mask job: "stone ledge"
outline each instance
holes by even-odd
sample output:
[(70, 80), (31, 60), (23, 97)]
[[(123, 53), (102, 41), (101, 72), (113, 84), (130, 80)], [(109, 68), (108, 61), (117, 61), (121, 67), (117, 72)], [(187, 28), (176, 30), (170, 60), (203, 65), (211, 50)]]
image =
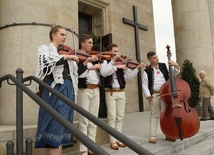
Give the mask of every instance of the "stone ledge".
[[(6, 154), (6, 145), (8, 141), (12, 140), (14, 144), (14, 152), (17, 152), (15, 151), (16, 147), (16, 126), (14, 125), (0, 125), (0, 154)], [(23, 147), (25, 151), (25, 142), (27, 138), (31, 138), (33, 141), (33, 154), (45, 155), (47, 154), (47, 150), (43, 149), (34, 149), (35, 135), (36, 135), (37, 125), (24, 125), (23, 130)], [(99, 144), (103, 144), (108, 143), (109, 139), (108, 138), (108, 134), (104, 131), (98, 127), (97, 129), (97, 133), (96, 142)], [(71, 147), (63, 149), (63, 153), (73, 152), (74, 151), (78, 151), (79, 146), (79, 142), (77, 140), (77, 143), (72, 146), (74, 147)], [(107, 122), (107, 119), (105, 118), (100, 119), (105, 122)], [(74, 121), (75, 128), (76, 126), (77, 128), (77, 122), (79, 121)]]

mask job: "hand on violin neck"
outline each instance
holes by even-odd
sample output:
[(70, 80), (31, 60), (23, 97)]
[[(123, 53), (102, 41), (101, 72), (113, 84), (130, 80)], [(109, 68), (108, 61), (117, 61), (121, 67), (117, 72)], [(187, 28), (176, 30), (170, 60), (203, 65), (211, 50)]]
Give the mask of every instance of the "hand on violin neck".
[(114, 61), (112, 62), (115, 62), (121, 58), (119, 55), (115, 55), (112, 60)]
[(92, 63), (93, 62), (98, 61), (98, 57), (96, 55), (92, 55), (91, 58)]
[(75, 55), (63, 55), (64, 59), (67, 60), (72, 60), (77, 62), (78, 63), (79, 62), (79, 58)]
[(140, 63), (137, 67), (138, 70), (142, 68), (145, 68), (146, 66), (146, 64), (142, 63)]
[(126, 65), (116, 65), (117, 68), (120, 69), (126, 70), (127, 69)]
[(85, 60), (88, 62), (94, 62), (98, 60), (99, 59), (95, 56), (91, 56), (93, 57), (89, 57)]
[(88, 70), (96, 70), (100, 71), (101, 69), (101, 65), (100, 64), (96, 64), (88, 68)]
[(86, 66), (88, 62), (92, 62), (93, 60), (93, 58), (92, 57), (88, 57), (84, 62), (83, 60), (83, 64)]

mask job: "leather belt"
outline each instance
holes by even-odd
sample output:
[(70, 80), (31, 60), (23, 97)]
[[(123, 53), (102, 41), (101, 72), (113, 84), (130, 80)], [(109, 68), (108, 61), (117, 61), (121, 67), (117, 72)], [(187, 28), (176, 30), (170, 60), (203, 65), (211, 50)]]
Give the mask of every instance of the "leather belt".
[(155, 91), (151, 92), (154, 93), (159, 93), (161, 92)]
[(105, 92), (124, 92), (124, 89), (105, 89)]
[(87, 84), (87, 89), (94, 89), (99, 87), (99, 85), (97, 84)]

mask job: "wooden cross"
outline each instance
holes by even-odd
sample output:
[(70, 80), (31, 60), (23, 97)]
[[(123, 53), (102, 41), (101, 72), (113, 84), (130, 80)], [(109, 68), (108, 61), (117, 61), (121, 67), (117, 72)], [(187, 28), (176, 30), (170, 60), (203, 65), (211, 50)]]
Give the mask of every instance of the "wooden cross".
[[(123, 23), (130, 24), (128, 25), (134, 26), (135, 36), (135, 44), (136, 54), (136, 58), (138, 62), (141, 62), (140, 57), (140, 51), (139, 34), (139, 29), (141, 29), (147, 31), (148, 31), (148, 27), (139, 23), (138, 22), (137, 7), (135, 6), (133, 6), (134, 21), (128, 20), (130, 19), (123, 18)], [(140, 71), (139, 70), (138, 77), (138, 88), (139, 104), (139, 111), (144, 111), (143, 101), (142, 90), (142, 76)]]

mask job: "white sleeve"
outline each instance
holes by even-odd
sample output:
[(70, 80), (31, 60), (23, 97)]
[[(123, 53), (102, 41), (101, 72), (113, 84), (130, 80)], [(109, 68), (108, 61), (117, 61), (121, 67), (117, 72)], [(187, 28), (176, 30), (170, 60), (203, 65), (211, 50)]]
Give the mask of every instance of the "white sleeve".
[[(172, 65), (174, 75), (178, 75), (180, 72), (180, 67), (179, 65), (179, 69), (177, 69), (173, 66)], [(169, 71), (169, 64), (167, 63), (165, 63), (166, 66), (168, 71)]]
[(134, 70), (132, 70), (129, 68), (127, 68), (124, 72), (124, 76), (125, 80), (130, 80), (134, 78), (136, 75), (137, 77), (137, 75), (139, 71), (136, 67)]
[(151, 94), (148, 87), (148, 76), (146, 72), (144, 71), (142, 78), (142, 85), (144, 94), (146, 97), (150, 97), (151, 95)]
[(117, 69), (113, 61), (111, 61), (108, 63), (105, 59), (101, 65), (101, 67), (100, 74), (105, 77), (106, 77), (113, 74), (116, 70), (117, 72)]

